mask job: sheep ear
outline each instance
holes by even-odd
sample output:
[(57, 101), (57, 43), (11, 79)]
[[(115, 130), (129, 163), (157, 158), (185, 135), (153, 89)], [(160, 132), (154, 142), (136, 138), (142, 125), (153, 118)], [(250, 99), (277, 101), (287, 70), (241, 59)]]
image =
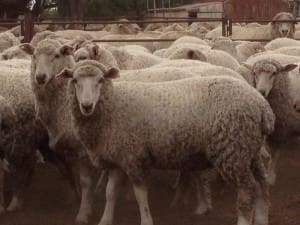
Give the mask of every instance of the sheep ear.
[(30, 55), (33, 55), (34, 51), (34, 47), (30, 44), (28, 43), (23, 44), (19, 45), (19, 48), (26, 53)]
[(193, 59), (195, 54), (196, 53), (192, 50), (189, 50), (187, 53), (188, 60), (189, 59)]
[(73, 55), (74, 48), (70, 46), (66, 45), (62, 46), (60, 49), (60, 53), (64, 55)]
[(291, 71), (295, 69), (298, 65), (296, 64), (288, 64), (284, 66), (280, 69), (280, 72), (286, 72), (286, 73)]
[(246, 63), (241, 63), (241, 65), (245, 67), (249, 70), (252, 71), (252, 66)]
[(73, 78), (73, 71), (69, 69), (65, 68), (65, 69), (60, 72), (60, 73), (56, 75), (56, 78), (67, 79)]
[(200, 52), (197, 52), (196, 50), (196, 52), (192, 50), (189, 50), (187, 54), (188, 55), (188, 59), (192, 59), (202, 61), (207, 61), (207, 59), (205, 55)]
[(111, 68), (105, 73), (104, 77), (110, 79), (114, 79), (119, 77), (119, 70), (115, 68)]

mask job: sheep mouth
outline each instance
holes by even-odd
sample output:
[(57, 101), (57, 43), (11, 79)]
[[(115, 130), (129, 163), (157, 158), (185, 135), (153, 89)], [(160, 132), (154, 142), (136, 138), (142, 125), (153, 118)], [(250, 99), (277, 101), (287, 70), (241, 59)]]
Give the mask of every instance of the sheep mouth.
[(289, 31), (280, 31), (282, 37), (287, 37), (289, 35)]
[(82, 115), (86, 116), (87, 117), (92, 115), (94, 111), (94, 107), (93, 105), (85, 106), (84, 107), (81, 103), (80, 108)]

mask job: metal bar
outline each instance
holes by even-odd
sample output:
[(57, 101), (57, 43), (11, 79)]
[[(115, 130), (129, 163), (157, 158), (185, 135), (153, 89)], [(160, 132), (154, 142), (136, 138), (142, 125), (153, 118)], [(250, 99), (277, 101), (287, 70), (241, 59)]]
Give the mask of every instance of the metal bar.
[(108, 39), (106, 40), (93, 40), (93, 42), (172, 42), (178, 39)]
[(33, 25), (32, 14), (30, 12), (26, 12), (24, 15), (24, 42), (30, 42), (33, 36)]

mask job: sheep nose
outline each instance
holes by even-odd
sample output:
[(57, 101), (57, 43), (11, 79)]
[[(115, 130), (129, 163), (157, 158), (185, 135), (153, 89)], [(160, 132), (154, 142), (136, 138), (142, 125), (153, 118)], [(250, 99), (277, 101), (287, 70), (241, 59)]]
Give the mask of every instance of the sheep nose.
[(286, 35), (288, 34), (288, 30), (284, 29), (286, 30), (282, 30), (282, 32), (285, 36)]
[(84, 112), (86, 113), (90, 113), (92, 111), (93, 105), (92, 103), (82, 103), (81, 105)]
[(44, 84), (46, 81), (46, 74), (37, 74), (36, 76), (36, 80), (38, 84)]
[(300, 108), (296, 102), (293, 106), (295, 110), (296, 111), (300, 113)]

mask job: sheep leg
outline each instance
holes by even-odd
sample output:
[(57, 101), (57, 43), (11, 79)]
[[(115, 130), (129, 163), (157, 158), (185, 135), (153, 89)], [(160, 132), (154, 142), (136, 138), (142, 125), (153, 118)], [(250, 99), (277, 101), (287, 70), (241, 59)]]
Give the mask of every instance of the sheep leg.
[(186, 190), (185, 186), (187, 186), (188, 180), (188, 176), (187, 178), (188, 173), (186, 172), (181, 171), (176, 179), (175, 188), (176, 188), (175, 195), (171, 203), (170, 207), (172, 208), (176, 206), (179, 202), (182, 196), (184, 196), (186, 191), (185, 188)]
[(248, 168), (240, 168), (237, 173), (237, 193), (238, 191), (237, 200), (237, 206), (238, 218), (237, 225), (252, 225), (253, 214), (254, 204), (256, 189), (256, 182), (253, 175), (252, 171)]
[(268, 165), (267, 180), (270, 185), (274, 185), (276, 181), (276, 170), (278, 162), (278, 160), (280, 156), (280, 152), (279, 150), (275, 150), (275, 151), (272, 155), (272, 159), (270, 161), (269, 165)]
[(255, 178), (257, 182), (257, 188), (256, 192), (257, 194), (255, 204), (254, 221), (254, 225), (268, 225), (269, 223), (269, 217), (268, 219), (269, 213), (269, 200), (268, 202), (269, 196), (269, 185), (266, 178), (266, 170), (262, 160), (258, 158), (253, 164), (253, 169)]
[(141, 220), (141, 225), (153, 225), (153, 221), (149, 207), (148, 200), (148, 192), (147, 188), (145, 184), (140, 182), (138, 183), (134, 183), (133, 186), (134, 192), (139, 208)]
[(199, 178), (200, 182), (198, 180), (197, 183), (197, 205), (196, 209), (194, 213), (197, 215), (203, 215), (208, 213), (212, 208), (211, 194), (210, 183), (211, 178), (212, 174), (211, 175), (212, 169), (208, 169), (203, 171), (202, 171)]
[(89, 216), (91, 215), (92, 211), (92, 202), (94, 194), (94, 188), (95, 184), (92, 182), (96, 180), (92, 178), (95, 176), (95, 170), (93, 166), (91, 164), (89, 159), (86, 155), (79, 158), (80, 162), (80, 166), (79, 170), (81, 190), (81, 201), (79, 211), (76, 217), (76, 223), (81, 224), (87, 224), (88, 222)]
[(117, 199), (117, 195), (119, 194), (119, 190), (120, 184), (124, 178), (124, 176), (123, 172), (117, 169), (116, 169), (109, 171), (108, 184), (107, 182), (106, 191), (106, 202), (104, 212), (101, 220), (99, 224), (100, 225), (112, 225), (113, 223), (115, 208), (116, 201)]

